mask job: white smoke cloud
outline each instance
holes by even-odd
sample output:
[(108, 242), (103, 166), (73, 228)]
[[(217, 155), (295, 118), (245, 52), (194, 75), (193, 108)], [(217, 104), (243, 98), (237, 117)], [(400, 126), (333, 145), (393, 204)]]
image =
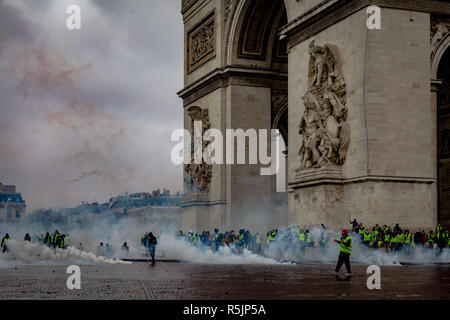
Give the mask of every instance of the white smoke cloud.
[[(329, 238), (328, 245), (323, 248), (319, 247), (318, 241), (321, 229), (313, 226), (310, 231), (315, 242), (313, 249), (307, 247), (305, 256), (301, 252), (295, 226), (280, 229), (277, 239), (265, 250), (264, 255), (256, 254), (246, 249), (239, 255), (234, 247), (222, 246), (217, 252), (212, 252), (210, 248), (193, 246), (189, 243), (177, 238), (179, 227), (175, 223), (160, 221), (156, 215), (149, 215), (149, 224), (144, 224), (140, 221), (131, 217), (122, 219), (118, 221), (108, 220), (94, 220), (79, 226), (72, 225), (62, 226), (43, 226), (39, 224), (0, 224), (0, 233), (2, 237), (7, 231), (13, 240), (7, 241), (10, 248), (10, 253), (0, 254), (0, 266), (4, 267), (16, 263), (70, 263), (77, 261), (84, 263), (121, 263), (114, 259), (149, 259), (148, 254), (141, 243), (141, 237), (146, 232), (151, 232), (158, 237), (158, 244), (156, 248), (156, 259), (177, 260), (187, 263), (202, 264), (289, 264), (293, 263), (308, 264), (314, 263), (334, 265), (337, 261), (340, 246), (332, 241), (340, 238), (340, 231), (334, 230), (328, 230)], [(419, 264), (425, 264), (439, 262), (450, 262), (450, 249), (446, 249), (438, 256), (435, 250), (425, 248), (413, 248), (409, 256), (405, 255), (404, 250), (386, 253), (384, 247), (377, 250), (367, 247), (361, 243), (359, 235), (352, 234), (353, 248), (351, 258), (352, 263), (368, 265), (399, 265), (404, 262)], [(69, 235), (71, 247), (66, 250), (55, 250), (33, 243), (22, 241), (26, 232), (33, 236), (44, 234), (46, 230), (52, 232), (57, 228), (61, 234)], [(100, 242), (111, 245), (112, 253), (104, 257), (98, 257), (104, 254), (98, 254), (97, 249)], [(120, 248), (125, 241), (129, 246), (129, 254), (125, 256)], [(81, 242), (84, 250), (77, 250)]]
[(59, 248), (53, 249), (46, 246), (35, 243), (31, 243), (27, 241), (9, 240), (7, 243), (8, 251), (4, 253), (2, 259), (11, 262), (16, 261), (24, 263), (49, 263), (53, 262), (74, 263), (109, 264), (131, 264), (130, 262), (122, 261), (118, 259), (108, 259), (104, 257), (96, 255), (92, 253), (79, 250), (74, 247), (70, 247), (64, 250)]
[(160, 242), (159, 250), (163, 250), (165, 258), (180, 260), (186, 262), (202, 264), (280, 264), (276, 260), (258, 255), (244, 248), (243, 255), (237, 255), (235, 251), (231, 248), (226, 246), (220, 247), (216, 254), (209, 249), (192, 246), (183, 240), (179, 240), (174, 237), (167, 234), (162, 234), (160, 238)]

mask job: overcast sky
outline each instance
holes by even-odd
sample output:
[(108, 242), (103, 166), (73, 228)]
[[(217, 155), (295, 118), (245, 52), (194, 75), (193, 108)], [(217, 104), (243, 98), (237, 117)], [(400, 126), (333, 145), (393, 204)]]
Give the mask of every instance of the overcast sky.
[[(174, 144), (169, 140), (172, 130), (183, 127), (182, 101), (175, 95), (183, 86), (183, 29), (179, 0), (0, 0), (0, 183), (16, 185), (28, 204), (27, 211), (43, 207), (71, 207), (85, 200), (102, 202), (117, 194), (167, 188), (175, 192), (182, 189), (182, 168), (171, 164), (170, 153)], [(81, 6), (81, 30), (68, 30), (66, 8), (73, 3)]]

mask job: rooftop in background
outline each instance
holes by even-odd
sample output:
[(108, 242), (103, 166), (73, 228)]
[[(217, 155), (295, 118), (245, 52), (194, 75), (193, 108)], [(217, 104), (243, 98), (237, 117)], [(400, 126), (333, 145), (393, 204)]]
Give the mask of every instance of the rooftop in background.
[(0, 203), (6, 202), (5, 203), (24, 203), (26, 202), (22, 199), (22, 195), (19, 193), (9, 193), (1, 192), (0, 195)]
[(100, 213), (112, 209), (128, 209), (148, 207), (177, 207), (181, 201), (181, 195), (178, 191), (176, 195), (171, 194), (169, 190), (164, 189), (162, 192), (158, 189), (150, 193), (144, 192), (130, 194), (126, 193), (125, 194), (110, 198), (108, 202), (104, 203), (93, 202), (93, 203), (84, 202), (80, 205), (71, 209), (72, 213)]
[(21, 220), (20, 218), (25, 214), (26, 204), (22, 197), (20, 193), (16, 192), (16, 186), (12, 185), (4, 185), (0, 182), (0, 222), (16, 222)]
[(110, 208), (135, 208), (151, 206), (151, 207), (158, 206), (164, 207), (173, 206), (178, 206), (181, 200), (181, 194), (171, 195), (169, 190), (164, 189), (163, 193), (159, 189), (149, 193), (137, 193), (121, 195), (110, 199), (108, 204)]
[(16, 186), (14, 185), (3, 185), (1, 182), (0, 185), (0, 193), (4, 193), (15, 194), (16, 192)]

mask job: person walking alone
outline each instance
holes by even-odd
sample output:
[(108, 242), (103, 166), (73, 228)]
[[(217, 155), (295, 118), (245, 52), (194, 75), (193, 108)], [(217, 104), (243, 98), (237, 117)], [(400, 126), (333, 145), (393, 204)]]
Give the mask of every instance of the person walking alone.
[(1, 243), (1, 248), (3, 253), (8, 252), (9, 252), (9, 250), (7, 246), (7, 241), (10, 240), (10, 237), (8, 233), (6, 233), (6, 235), (2, 238)]
[(150, 232), (148, 235), (148, 248), (150, 255), (152, 259), (152, 265), (155, 265), (156, 261), (155, 260), (155, 253), (157, 242), (157, 240), (155, 236)]
[(336, 242), (340, 244), (340, 250), (338, 262), (335, 270), (334, 274), (338, 275), (341, 268), (344, 263), (347, 271), (347, 276), (351, 276), (350, 255), (351, 255), (352, 245), (352, 240), (350, 236), (348, 235), (348, 231), (349, 230), (345, 229), (342, 231), (342, 235), (341, 240), (333, 240)]

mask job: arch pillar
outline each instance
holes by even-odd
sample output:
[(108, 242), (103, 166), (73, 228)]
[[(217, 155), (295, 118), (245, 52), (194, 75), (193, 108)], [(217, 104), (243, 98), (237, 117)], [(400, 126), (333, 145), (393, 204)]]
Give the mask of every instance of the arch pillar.
[[(278, 29), (288, 21), (283, 0), (225, 0), (197, 1), (193, 0), (184, 2), (183, 18), (185, 26), (185, 88), (178, 94), (183, 100), (185, 116), (185, 128), (189, 130), (192, 125), (192, 118), (189, 112), (196, 105), (202, 110), (208, 110), (208, 122), (211, 127), (222, 131), (226, 143), (226, 129), (256, 130), (263, 129), (270, 131), (274, 127), (282, 126), (287, 140), (287, 121), (284, 113), (287, 109), (287, 56), (285, 42), (280, 41), (277, 36)], [(196, 231), (209, 230), (217, 227), (223, 230), (246, 228), (254, 232), (264, 233), (272, 227), (281, 225), (275, 212), (276, 196), (276, 179), (271, 176), (261, 176), (261, 165), (252, 165), (247, 162), (245, 165), (235, 164), (212, 165), (209, 188), (203, 190), (192, 188), (186, 182), (184, 199), (181, 205), (183, 209), (183, 229)], [(206, 170), (193, 167), (185, 172), (185, 182), (198, 180), (197, 174)], [(280, 91), (284, 97), (282, 111), (276, 110)], [(238, 145), (234, 142), (236, 154)]]
[[(431, 11), (409, 3), (381, 1), (372, 2), (356, 1), (329, 3), (319, 5), (299, 18), (292, 21), (279, 33), (289, 39), (289, 141), (290, 185), (293, 190), (291, 198), (290, 219), (296, 224), (305, 225), (325, 223), (327, 227), (336, 228), (348, 227), (349, 218), (354, 218), (366, 225), (399, 223), (406, 228), (433, 228), (437, 222), (436, 123), (435, 107), (430, 89), (430, 31)], [(298, 134), (298, 127), (302, 128), (302, 121), (308, 117), (307, 109), (316, 104), (326, 105), (323, 101), (315, 102), (313, 98), (301, 100), (318, 84), (317, 79), (308, 79), (312, 70), (318, 73), (313, 55), (315, 46), (326, 49), (334, 46), (340, 61), (342, 74), (346, 84), (346, 106), (348, 110), (348, 124), (350, 128), (350, 144), (345, 162), (331, 170), (315, 161), (309, 162), (311, 157), (302, 145), (304, 137)], [(367, 19), (366, 7), (371, 4), (381, 5), (382, 30), (368, 30), (365, 26)]]

